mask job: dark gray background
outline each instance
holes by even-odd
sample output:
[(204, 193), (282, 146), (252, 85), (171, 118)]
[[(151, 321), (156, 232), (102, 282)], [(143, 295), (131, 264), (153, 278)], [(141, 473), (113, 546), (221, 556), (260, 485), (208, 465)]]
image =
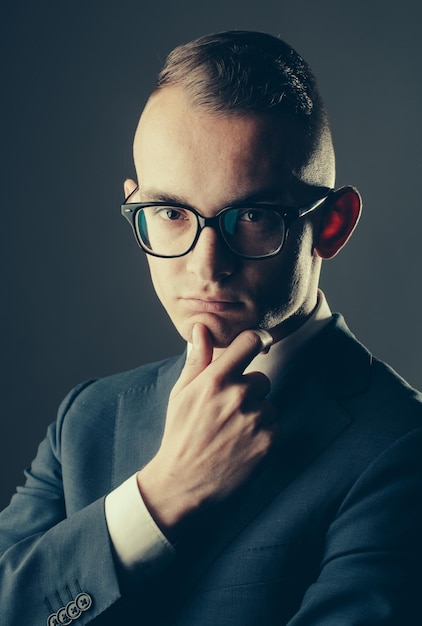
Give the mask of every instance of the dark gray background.
[(25, 0), (1, 9), (0, 30), (2, 76), (1, 117), (1, 341), (0, 506), (5, 504), (33, 456), (48, 424), (54, 419), (58, 403), (72, 386), (87, 378), (105, 375), (174, 353), (183, 345), (154, 297), (143, 258), (119, 212), (124, 177), (132, 175), (131, 142), (138, 117), (164, 55), (177, 44), (208, 32), (236, 28), (257, 29), (280, 35), (299, 50), (315, 70), (330, 113), (338, 161), (338, 184), (354, 183), (363, 193), (365, 212), (352, 242), (335, 260), (326, 264), (322, 283), (332, 308), (344, 312), (351, 327), (375, 354), (387, 360), (413, 384), (422, 388), (420, 316), (421, 211), (419, 182), (421, 175), (421, 2), (413, 1), (263, 0), (224, 0), (97, 1)]

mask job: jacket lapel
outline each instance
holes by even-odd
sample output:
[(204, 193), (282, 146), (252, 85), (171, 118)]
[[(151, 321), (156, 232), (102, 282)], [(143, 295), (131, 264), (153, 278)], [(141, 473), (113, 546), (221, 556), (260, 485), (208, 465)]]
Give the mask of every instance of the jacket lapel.
[(156, 375), (149, 374), (146, 381), (143, 376), (137, 385), (129, 388), (120, 394), (118, 400), (115, 433), (112, 475), (112, 488), (116, 487), (150, 461), (156, 453), (161, 442), (164, 428), (169, 394), (181, 372), (185, 359), (185, 354), (179, 357), (165, 362), (157, 370)]
[(296, 359), (289, 371), (284, 373), (273, 387), (270, 398), (276, 408), (280, 427), (280, 445), (257, 476), (247, 488), (241, 505), (234, 511), (223, 540), (225, 544), (250, 521), (298, 474), (307, 466), (351, 423), (352, 419), (342, 406), (341, 399), (362, 392), (369, 383), (371, 356), (365, 348), (353, 337), (340, 316), (335, 316), (333, 320)]

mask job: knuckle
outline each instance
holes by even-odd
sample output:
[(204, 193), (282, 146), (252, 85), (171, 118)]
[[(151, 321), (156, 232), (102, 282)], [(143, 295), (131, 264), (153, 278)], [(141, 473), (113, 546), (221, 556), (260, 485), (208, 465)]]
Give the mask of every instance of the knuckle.
[(267, 430), (261, 432), (261, 448), (264, 455), (271, 447), (273, 443), (273, 435), (271, 431)]
[(191, 351), (191, 352), (188, 357), (185, 364), (184, 369), (196, 368), (201, 367), (205, 367), (207, 363), (206, 364), (206, 360), (202, 355), (198, 355), (195, 351)]
[(230, 388), (230, 393), (225, 394), (224, 403), (225, 413), (229, 416), (239, 415), (243, 413), (245, 409), (246, 397), (245, 390), (240, 386), (234, 386)]
[(254, 456), (257, 460), (261, 460), (267, 455), (271, 445), (269, 438), (262, 433), (259, 437), (255, 442), (254, 452)]
[(231, 391), (232, 400), (234, 405), (239, 407), (243, 406), (245, 402), (247, 399), (247, 388), (243, 385), (234, 385)]
[(210, 383), (218, 387), (223, 387), (226, 381), (226, 375), (224, 371), (221, 371), (217, 369), (213, 372), (211, 377), (210, 375)]
[(223, 386), (224, 380), (224, 379), (223, 375), (217, 373), (212, 376), (206, 381), (206, 386), (208, 391), (211, 396), (215, 395), (220, 392)]

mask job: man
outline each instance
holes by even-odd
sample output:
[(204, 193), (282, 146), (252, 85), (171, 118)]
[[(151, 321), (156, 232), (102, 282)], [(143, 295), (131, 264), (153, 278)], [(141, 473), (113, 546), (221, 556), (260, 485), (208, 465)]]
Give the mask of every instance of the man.
[(359, 194), (352, 186), (334, 191), (334, 154), (326, 113), (310, 69), (294, 50), (276, 38), (258, 33), (231, 32), (202, 38), (172, 51), (142, 114), (133, 145), (138, 182), (126, 180), (123, 210), (147, 256), (155, 291), (179, 332), (188, 343), (187, 355), (79, 386), (66, 398), (21, 487), (0, 517), (2, 553), (0, 603), (4, 624), (135, 624), (220, 625), (287, 624), (294, 626), (421, 623), (417, 592), (421, 581), (422, 404), (420, 396), (384, 364), (378, 361), (353, 337), (340, 316), (332, 316), (318, 283), (322, 259), (332, 258), (349, 239), (362, 209)]

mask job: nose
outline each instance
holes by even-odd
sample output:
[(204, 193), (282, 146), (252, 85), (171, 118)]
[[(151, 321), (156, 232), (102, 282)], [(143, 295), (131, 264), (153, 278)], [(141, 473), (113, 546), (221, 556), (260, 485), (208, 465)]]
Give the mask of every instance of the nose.
[(187, 270), (197, 276), (200, 280), (205, 281), (221, 282), (235, 271), (235, 266), (238, 261), (236, 256), (231, 252), (221, 239), (214, 228), (207, 226), (201, 232), (194, 248), (187, 256)]

